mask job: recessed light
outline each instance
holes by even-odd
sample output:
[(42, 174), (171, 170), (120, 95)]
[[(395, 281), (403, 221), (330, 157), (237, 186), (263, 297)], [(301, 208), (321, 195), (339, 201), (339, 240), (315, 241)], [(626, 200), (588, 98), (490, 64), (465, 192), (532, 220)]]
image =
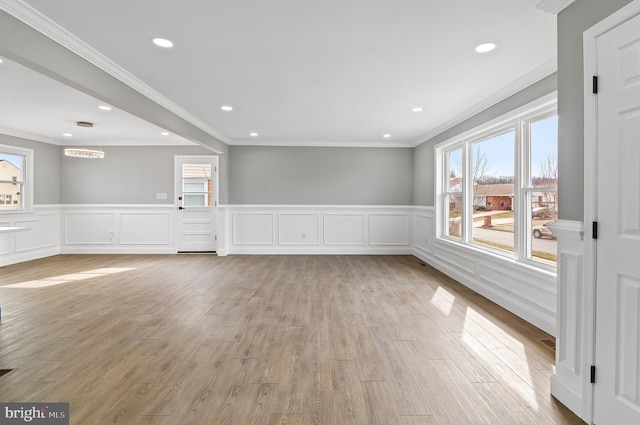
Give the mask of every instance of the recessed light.
[(476, 46), (474, 50), (478, 53), (487, 53), (493, 51), (497, 46), (497, 44), (493, 42), (486, 42), (488, 43), (483, 43)]
[(171, 134), (168, 132), (161, 132), (160, 134), (163, 136), (168, 136)]
[(258, 133), (254, 132), (253, 132), (249, 134), (251, 137), (257, 137), (258, 135)]
[(100, 108), (98, 109), (105, 111), (111, 111), (112, 109), (113, 108), (107, 105), (101, 105), (97, 107)]
[(154, 44), (160, 47), (166, 48), (170, 48), (174, 46), (173, 42), (167, 39), (161, 38), (153, 38), (153, 40), (152, 40)]
[(0, 58), (0, 63), (1, 65), (4, 61), (4, 60)]
[(391, 136), (391, 134), (385, 134), (384, 133), (383, 138), (390, 138)]
[(226, 111), (232, 111), (233, 109), (233, 107), (228, 105), (223, 105), (222, 107), (221, 105), (221, 110)]
[(63, 133), (63, 136), (66, 137), (71, 137), (74, 136), (70, 133)]
[(423, 110), (423, 108), (421, 107), (415, 107), (410, 110), (413, 112), (422, 112)]

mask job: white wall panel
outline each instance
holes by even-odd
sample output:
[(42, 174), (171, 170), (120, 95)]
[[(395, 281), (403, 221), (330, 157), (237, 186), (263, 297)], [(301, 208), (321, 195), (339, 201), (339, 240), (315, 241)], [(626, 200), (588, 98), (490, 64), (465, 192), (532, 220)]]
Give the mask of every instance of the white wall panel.
[(409, 245), (409, 219), (408, 214), (369, 214), (369, 245)]
[(278, 241), (280, 245), (318, 245), (320, 238), (320, 214), (308, 214), (282, 213), (278, 215), (278, 229), (279, 234)]
[(4, 215), (0, 226), (19, 227), (27, 228), (27, 230), (4, 234), (0, 234), (0, 266), (32, 260), (58, 254), (60, 250), (60, 206), (40, 206), (36, 205), (33, 212), (18, 212)]
[(112, 245), (115, 231), (115, 212), (67, 212), (65, 215), (65, 244), (70, 245)]
[(363, 246), (365, 237), (364, 232), (364, 227), (365, 215), (361, 213), (324, 213), (324, 245)]
[(274, 222), (275, 214), (271, 213), (237, 213), (233, 215), (233, 245), (274, 245)]
[(27, 227), (31, 230), (15, 233), (15, 252), (23, 252), (46, 248), (58, 247), (59, 241), (59, 215), (56, 213), (36, 213), (32, 218), (26, 219), (16, 219), (14, 222), (17, 227)]
[[(12, 253), (12, 248), (13, 234), (9, 233), (0, 234), (0, 256), (4, 255), (8, 255)], [(0, 221), (0, 227), (13, 227), (12, 221)]]
[(164, 212), (155, 213), (151, 212), (128, 212), (119, 214), (120, 220), (119, 243), (122, 245), (168, 245), (170, 242), (170, 230), (171, 226), (169, 214)]

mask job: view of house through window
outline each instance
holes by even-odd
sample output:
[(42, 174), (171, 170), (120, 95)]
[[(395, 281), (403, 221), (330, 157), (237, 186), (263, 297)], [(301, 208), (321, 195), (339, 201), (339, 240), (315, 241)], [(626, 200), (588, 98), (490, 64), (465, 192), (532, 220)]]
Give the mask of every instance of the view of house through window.
[(18, 210), (23, 208), (22, 194), (23, 194), (24, 181), (25, 157), (21, 155), (6, 153), (0, 149), (0, 211), (5, 210)]
[(470, 171), (473, 183), (472, 191), (473, 201), (473, 215), (471, 229), (471, 237), (474, 242), (504, 250), (514, 251), (514, 214), (513, 210), (514, 198), (515, 166), (515, 133), (512, 129), (506, 132), (471, 144), (471, 156)]
[(212, 205), (212, 184), (211, 175), (212, 169), (211, 164), (183, 164), (182, 174), (183, 207), (203, 207)]
[(558, 217), (557, 114), (554, 104), (548, 103), (543, 106), (517, 114), (494, 127), (488, 126), (486, 130), (478, 129), (475, 135), (443, 143), (437, 147), (438, 159), (442, 165), (441, 211), (444, 217), (442, 236), (507, 256), (549, 265), (557, 265), (557, 242), (550, 226)]

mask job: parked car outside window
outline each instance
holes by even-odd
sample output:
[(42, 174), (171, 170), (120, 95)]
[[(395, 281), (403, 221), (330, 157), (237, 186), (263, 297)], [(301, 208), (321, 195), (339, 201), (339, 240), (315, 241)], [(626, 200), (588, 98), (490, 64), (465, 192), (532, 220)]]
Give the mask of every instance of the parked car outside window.
[(544, 223), (546, 224), (537, 225), (532, 228), (534, 238), (539, 238), (546, 237), (554, 239), (556, 237), (555, 236), (552, 231), (549, 227), (551, 225), (556, 221), (555, 220)]

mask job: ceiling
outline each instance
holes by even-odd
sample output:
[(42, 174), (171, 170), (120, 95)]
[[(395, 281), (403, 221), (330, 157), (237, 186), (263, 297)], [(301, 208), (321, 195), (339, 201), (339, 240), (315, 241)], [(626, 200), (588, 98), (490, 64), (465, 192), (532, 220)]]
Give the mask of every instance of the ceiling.
[[(445, 1), (405, 0), (270, 0), (183, 0), (178, 2), (78, 0), (17, 0), (0, 2), (28, 11), (31, 19), (74, 46), (74, 51), (84, 51), (100, 67), (227, 144), (362, 146), (414, 146), (556, 70), (556, 16), (538, 9), (539, 0), (467, 0)], [(41, 140), (62, 144), (70, 143), (61, 135), (76, 119), (104, 122), (105, 132), (90, 143), (127, 143), (139, 140), (147, 143), (186, 142), (176, 136), (158, 136), (160, 129), (116, 109), (106, 113), (97, 109), (96, 100), (47, 78), (19, 69), (19, 65), (6, 61), (0, 67), (0, 89), (12, 96), (0, 96), (0, 128), (39, 135)], [(485, 54), (475, 53), (474, 46), (486, 42), (497, 42), (497, 49)], [(156, 36), (172, 40), (175, 45), (167, 50), (154, 45), (151, 40)], [(233, 106), (232, 112), (220, 110), (223, 105)], [(423, 112), (412, 112), (413, 107), (421, 107)]]

